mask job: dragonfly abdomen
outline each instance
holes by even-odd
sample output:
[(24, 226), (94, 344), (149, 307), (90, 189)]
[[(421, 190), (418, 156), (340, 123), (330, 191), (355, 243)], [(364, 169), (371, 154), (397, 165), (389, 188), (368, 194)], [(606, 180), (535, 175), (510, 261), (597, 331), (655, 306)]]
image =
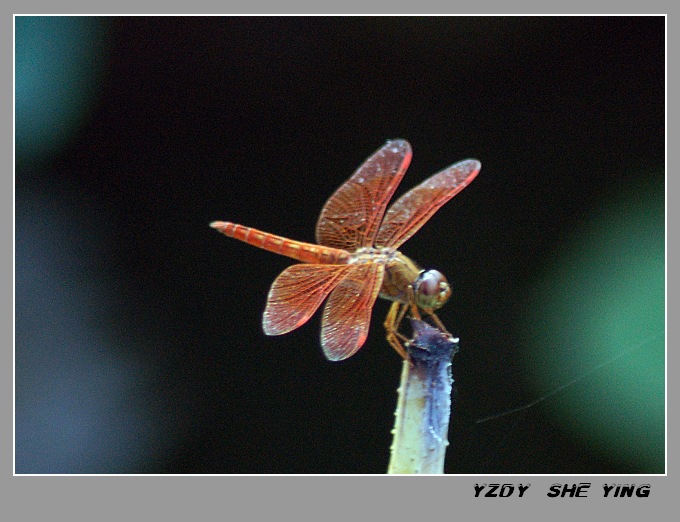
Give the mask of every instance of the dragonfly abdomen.
[(349, 260), (350, 254), (343, 250), (289, 239), (252, 228), (229, 222), (215, 221), (209, 225), (227, 236), (237, 239), (251, 245), (271, 252), (289, 257), (305, 263), (336, 264), (344, 264)]

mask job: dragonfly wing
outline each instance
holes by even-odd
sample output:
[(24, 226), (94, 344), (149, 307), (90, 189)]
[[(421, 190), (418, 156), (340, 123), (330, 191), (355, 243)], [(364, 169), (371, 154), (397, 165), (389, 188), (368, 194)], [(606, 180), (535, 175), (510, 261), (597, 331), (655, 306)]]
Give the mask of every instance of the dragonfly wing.
[(301, 326), (308, 321), (331, 291), (335, 288), (352, 265), (295, 264), (284, 270), (274, 281), (268, 295), (266, 307), (263, 316), (263, 328), (266, 335), (278, 335), (287, 333)]
[(351, 265), (351, 269), (333, 291), (325, 305), (322, 320), (321, 341), (322, 347), (327, 358), (334, 361), (346, 359), (355, 353), (364, 343), (368, 334), (372, 309), (381, 287), (385, 269), (384, 265), (379, 263), (365, 263), (367, 264)]
[(393, 140), (388, 142), (365, 161), (353, 175), (329, 198), (320, 215), (316, 229), (316, 239), (319, 244), (351, 251), (363, 246), (372, 246), (387, 205), (410, 163), (412, 155), (410, 144), (403, 140)]
[(390, 208), (386, 214), (375, 241), (375, 246), (397, 248), (405, 242), (426, 223), (437, 210), (470, 183), (477, 175), (481, 167), (480, 162), (474, 159), (468, 159), (455, 164), (432, 176), (399, 198)]

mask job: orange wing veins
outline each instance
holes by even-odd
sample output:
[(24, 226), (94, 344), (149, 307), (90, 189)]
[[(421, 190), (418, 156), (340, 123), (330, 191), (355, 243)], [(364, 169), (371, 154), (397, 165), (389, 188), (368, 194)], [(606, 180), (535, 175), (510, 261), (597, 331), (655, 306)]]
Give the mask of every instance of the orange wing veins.
[(268, 335), (278, 335), (287, 333), (301, 326), (308, 321), (331, 291), (336, 287), (342, 278), (350, 269), (353, 265), (295, 264), (285, 269), (274, 281), (269, 292), (266, 306), (263, 316), (263, 330)]
[(481, 167), (479, 161), (472, 159), (468, 159), (455, 164), (435, 174), (399, 198), (388, 210), (376, 238), (375, 246), (388, 247), (397, 249), (422, 227), (432, 216), (436, 211), (470, 183), (477, 175)]
[(326, 357), (330, 360), (336, 361), (348, 358), (359, 350), (366, 340), (369, 329), (372, 309), (381, 287), (386, 267), (381, 263), (366, 263), (362, 264), (349, 265), (351, 268), (333, 291), (325, 305), (322, 319), (321, 342)]
[(317, 223), (316, 236), (318, 244), (345, 250), (352, 252), (361, 247), (372, 246), (387, 206), (411, 161), (412, 153), (409, 143), (404, 140), (393, 140), (387, 142), (384, 146), (367, 159), (347, 181), (337, 189), (324, 206)]

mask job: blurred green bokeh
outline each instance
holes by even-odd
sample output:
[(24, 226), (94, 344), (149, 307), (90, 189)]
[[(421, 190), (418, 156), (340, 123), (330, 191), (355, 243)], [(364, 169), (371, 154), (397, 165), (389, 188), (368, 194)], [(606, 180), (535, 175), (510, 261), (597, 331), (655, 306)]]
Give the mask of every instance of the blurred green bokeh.
[(600, 449), (602, 455), (620, 462), (634, 473), (665, 473), (665, 213), (663, 177), (655, 176), (656, 184), (643, 175), (640, 186), (633, 192), (613, 196), (595, 215), (586, 216), (581, 227), (563, 245), (537, 280), (530, 315), (525, 325), (531, 348), (528, 362), (530, 378), (538, 394), (545, 393), (589, 371), (587, 376), (548, 401), (549, 410), (572, 436)]
[(34, 164), (45, 159), (68, 144), (88, 113), (101, 75), (105, 54), (102, 49), (104, 31), (101, 19), (88, 17), (46, 17), (20, 16), (15, 19), (15, 113), (16, 117), (15, 136), (17, 167)]

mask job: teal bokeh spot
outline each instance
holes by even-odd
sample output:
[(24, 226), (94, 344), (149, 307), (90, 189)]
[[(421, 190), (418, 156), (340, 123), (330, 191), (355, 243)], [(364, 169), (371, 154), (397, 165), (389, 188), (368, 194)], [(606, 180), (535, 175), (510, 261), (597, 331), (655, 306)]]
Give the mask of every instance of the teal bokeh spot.
[(100, 19), (84, 17), (38, 17), (26, 16), (15, 18), (15, 124), (16, 155), (18, 163), (41, 161), (68, 143), (86, 116), (101, 75), (103, 54), (103, 27)]
[(532, 307), (526, 322), (526, 336), (532, 348), (528, 362), (530, 378), (538, 393), (545, 393), (589, 371), (593, 372), (548, 402), (551, 412), (569, 433), (588, 444), (599, 446), (604, 457), (617, 460), (637, 473), (665, 473), (665, 249), (664, 186), (661, 180), (629, 194), (615, 197), (595, 215), (587, 218), (583, 226), (566, 242), (543, 273), (537, 279)]

